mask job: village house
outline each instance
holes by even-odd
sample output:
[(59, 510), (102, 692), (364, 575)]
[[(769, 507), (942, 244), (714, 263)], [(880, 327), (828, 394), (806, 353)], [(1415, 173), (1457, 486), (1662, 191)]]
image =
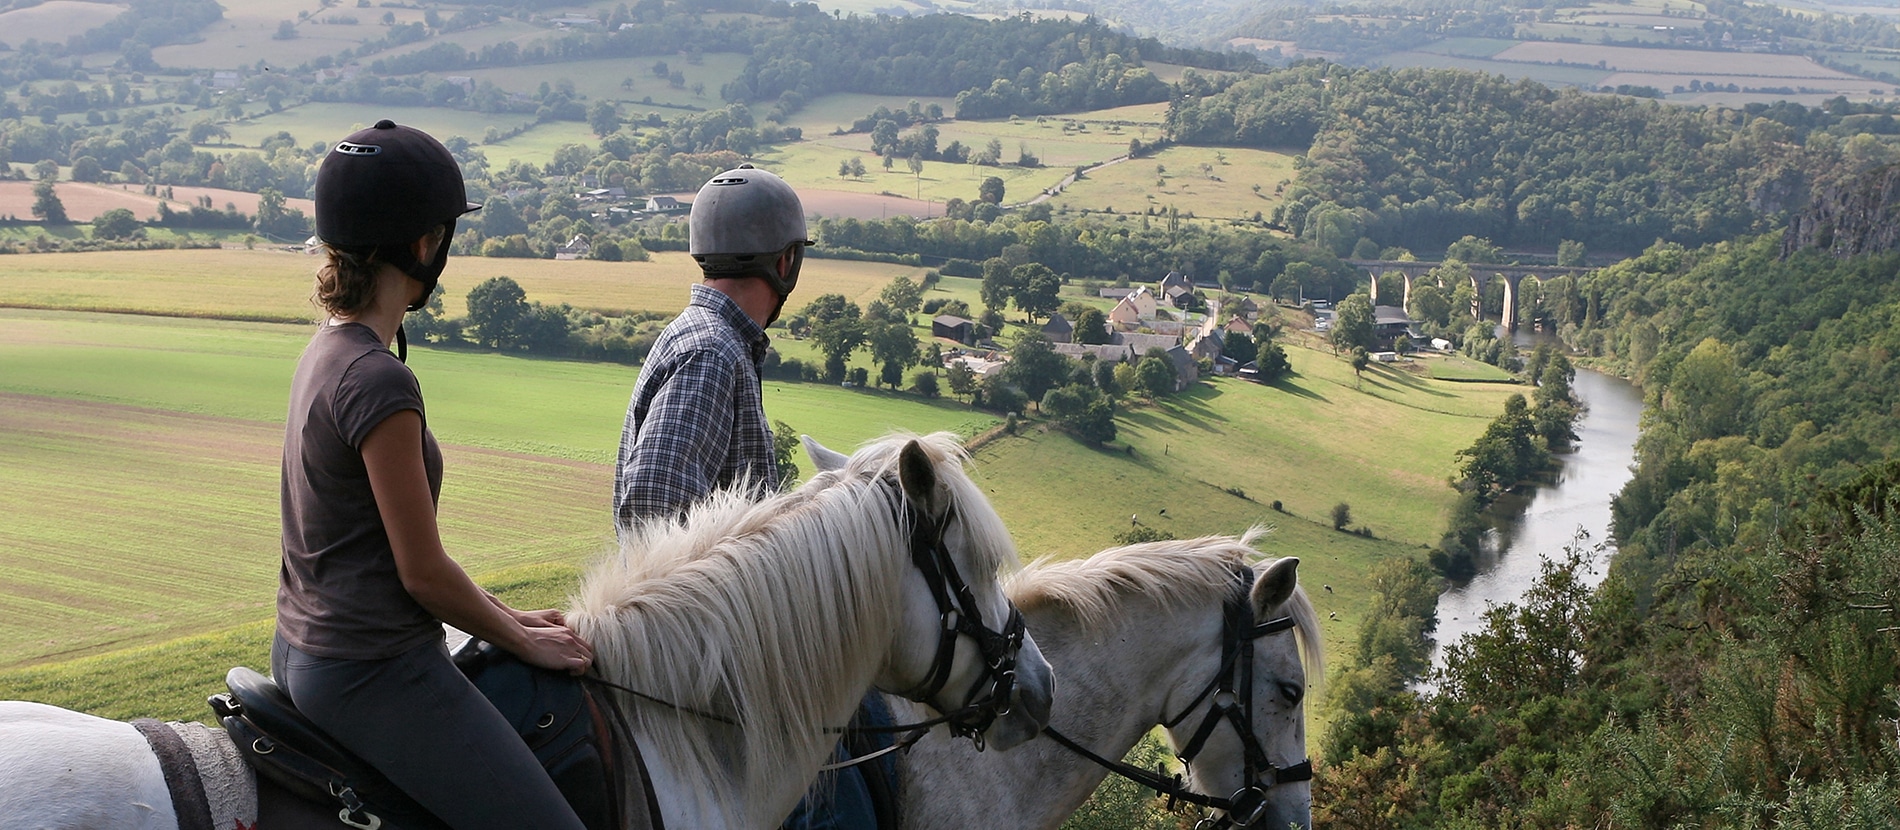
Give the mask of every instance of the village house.
[(586, 256), (591, 250), (591, 245), (584, 235), (576, 234), (568, 243), (555, 249), (555, 260), (577, 260)]
[(1049, 321), (1042, 327), (1041, 332), (1051, 343), (1068, 343), (1073, 340), (1074, 326), (1061, 313), (1057, 312), (1051, 314)]
[(1158, 303), (1156, 296), (1144, 285), (1125, 296), (1108, 315), (1109, 320), (1113, 323), (1130, 327), (1142, 326), (1142, 321), (1153, 319)]
[(690, 209), (690, 204), (681, 202), (673, 196), (658, 195), (647, 197), (645, 211), (651, 213), (666, 213), (679, 212)]

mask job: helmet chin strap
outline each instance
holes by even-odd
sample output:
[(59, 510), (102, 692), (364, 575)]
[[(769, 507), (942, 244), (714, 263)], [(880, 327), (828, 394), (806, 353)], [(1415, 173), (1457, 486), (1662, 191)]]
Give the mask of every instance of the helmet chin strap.
[[(407, 312), (419, 311), (426, 307), (437, 287), (440, 276), (446, 266), (456, 221), (452, 218), (445, 225), (442, 237), (432, 257), (426, 261), (412, 261), (406, 266), (393, 262), (409, 277), (421, 283), (423, 289), (416, 300), (406, 307)], [(398, 360), (406, 364), (407, 347), (406, 334), (400, 320), (396, 336)], [(413, 259), (408, 247), (403, 247), (399, 256)]]

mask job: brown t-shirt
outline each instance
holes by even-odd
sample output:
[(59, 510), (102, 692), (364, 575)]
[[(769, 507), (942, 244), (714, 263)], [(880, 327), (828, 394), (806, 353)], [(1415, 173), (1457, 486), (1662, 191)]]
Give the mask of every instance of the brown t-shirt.
[(424, 416), (423, 456), (433, 498), (439, 498), (442, 466), (439, 447), (427, 427), (419, 385), (413, 373), (392, 354), (369, 327), (354, 323), (334, 325), (322, 324), (300, 359), (292, 383), (282, 462), (281, 501), (283, 559), (277, 603), (277, 630), (292, 646), (316, 656), (349, 659), (380, 659), (395, 656), (442, 634), (439, 622), (404, 589), (361, 455), (361, 443), (375, 426), (397, 412), (411, 409)]

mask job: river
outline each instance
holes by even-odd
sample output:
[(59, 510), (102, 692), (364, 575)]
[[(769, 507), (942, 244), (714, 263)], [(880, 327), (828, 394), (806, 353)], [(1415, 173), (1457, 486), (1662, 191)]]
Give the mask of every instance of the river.
[[(1493, 529), (1486, 534), (1477, 575), (1466, 584), (1454, 585), (1439, 598), (1434, 666), (1442, 666), (1445, 646), (1479, 629), (1487, 606), (1518, 601), (1539, 575), (1542, 560), (1561, 553), (1581, 529), (1589, 534), (1586, 545), (1609, 541), (1610, 501), (1630, 479), (1643, 401), (1641, 390), (1624, 380), (1580, 368), (1572, 387), (1588, 410), (1577, 428), (1578, 440), (1572, 452), (1556, 456), (1559, 466), (1553, 482), (1535, 484), (1527, 495), (1509, 495), (1492, 509)], [(1603, 579), (1614, 547), (1607, 544), (1596, 558), (1587, 580), (1592, 587)]]

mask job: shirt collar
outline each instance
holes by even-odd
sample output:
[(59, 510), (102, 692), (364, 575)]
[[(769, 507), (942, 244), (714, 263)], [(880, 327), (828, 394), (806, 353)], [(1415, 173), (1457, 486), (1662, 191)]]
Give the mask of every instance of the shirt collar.
[(768, 336), (758, 324), (740, 308), (736, 301), (724, 293), (703, 284), (692, 284), (689, 306), (700, 306), (713, 312), (726, 321), (747, 345), (754, 363), (762, 365), (769, 340)]

